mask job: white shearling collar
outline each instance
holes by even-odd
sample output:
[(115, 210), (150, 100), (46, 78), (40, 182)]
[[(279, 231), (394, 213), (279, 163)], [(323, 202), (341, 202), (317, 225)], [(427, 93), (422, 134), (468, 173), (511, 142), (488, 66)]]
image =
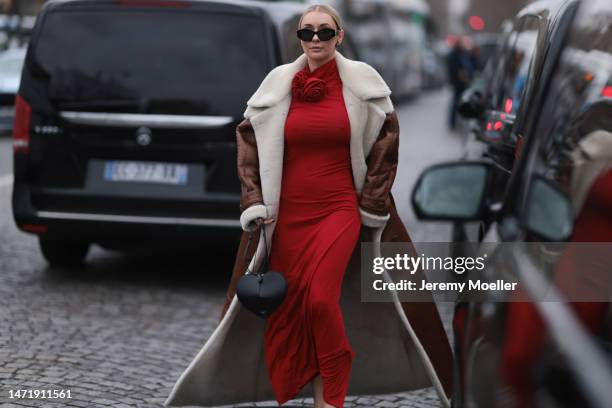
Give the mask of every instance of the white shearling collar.
[[(344, 86), (348, 88), (359, 98), (364, 100), (389, 96), (391, 91), (379, 73), (369, 65), (363, 62), (348, 59), (336, 50), (335, 57), (339, 75)], [(291, 83), (295, 74), (305, 66), (307, 56), (303, 53), (292, 62), (278, 66), (271, 70), (262, 82), (256, 91), (247, 102), (248, 106), (255, 108), (263, 108), (272, 106), (281, 100), (291, 92)]]

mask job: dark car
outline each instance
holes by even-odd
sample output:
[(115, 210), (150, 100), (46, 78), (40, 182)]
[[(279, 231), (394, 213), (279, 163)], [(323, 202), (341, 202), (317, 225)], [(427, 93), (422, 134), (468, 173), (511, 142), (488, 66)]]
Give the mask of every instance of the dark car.
[[(517, 147), (521, 145), (524, 132), (524, 123), (519, 119), (525, 116), (520, 113), (531, 109), (535, 89), (543, 74), (544, 62), (550, 50), (562, 39), (558, 34), (577, 5), (577, 0), (541, 0), (530, 4), (521, 10), (513, 20), (503, 35), (498, 49), (490, 60), (481, 79), (464, 93), (458, 109), (469, 121), (469, 128), (477, 140), (484, 143), (482, 154), (485, 158), (490, 158), (496, 165), (494, 189), (489, 199), (493, 201), (499, 201), (512, 171)], [(475, 241), (482, 239), (488, 220), (475, 225), (455, 226), (453, 236), (456, 241)]]
[[(506, 256), (488, 266), (484, 277), (491, 281), (501, 278), (514, 278), (519, 281), (525, 297), (518, 301), (508, 298), (501, 302), (495, 300), (501, 296), (496, 292), (481, 301), (470, 300), (457, 303), (454, 319), (456, 370), (455, 407), (518, 406), (523, 407), (609, 407), (612, 397), (612, 316), (611, 308), (612, 188), (612, 3), (604, 0), (582, 0), (577, 11), (569, 14), (568, 21), (558, 34), (562, 40), (548, 51), (530, 109), (518, 113), (524, 126), (524, 140), (501, 201), (493, 205), (488, 198), (494, 190), (492, 172), (495, 166), (491, 161), (459, 162), (440, 164), (423, 172), (414, 193), (413, 200), (417, 214), (430, 220), (492, 220), (481, 248), (488, 246), (493, 257), (510, 248)], [(450, 196), (454, 198), (453, 206), (440, 201)]]
[[(252, 1), (150, 1), (70, 0), (47, 2), (39, 14), (28, 49), (16, 103), (13, 208), (15, 221), (21, 230), (39, 235), (42, 252), (51, 265), (72, 264), (83, 259), (91, 242), (117, 249), (158, 244), (166, 246), (201, 242), (207, 239), (237, 238), (241, 230), (239, 220), (239, 184), (236, 172), (235, 127), (242, 117), (246, 102), (272, 67), (292, 61), (302, 52), (295, 30), (304, 6), (293, 3), (271, 3)], [(340, 49), (348, 58), (356, 58), (350, 47)]]

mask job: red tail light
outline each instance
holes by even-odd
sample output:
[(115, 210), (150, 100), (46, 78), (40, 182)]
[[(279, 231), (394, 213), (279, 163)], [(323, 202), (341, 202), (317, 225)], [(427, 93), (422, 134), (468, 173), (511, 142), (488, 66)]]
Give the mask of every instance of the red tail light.
[(15, 115), (13, 131), (13, 151), (16, 153), (29, 153), (29, 148), (30, 136), (29, 131), (31, 116), (31, 107), (20, 95), (16, 95), (15, 102)]
[(504, 105), (504, 109), (506, 113), (511, 113), (512, 111), (513, 105), (513, 101), (511, 98), (507, 98)]
[(34, 224), (20, 224), (19, 226), (22, 230), (33, 233), (38, 233), (38, 234), (42, 233), (46, 233), (48, 229), (46, 225)]
[(602, 91), (602, 96), (608, 98), (612, 98), (612, 85), (609, 85), (605, 87), (604, 88)]

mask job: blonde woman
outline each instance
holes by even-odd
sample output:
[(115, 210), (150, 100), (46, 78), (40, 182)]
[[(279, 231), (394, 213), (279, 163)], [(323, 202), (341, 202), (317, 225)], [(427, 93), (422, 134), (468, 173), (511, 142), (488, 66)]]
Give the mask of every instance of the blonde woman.
[[(359, 264), (360, 242), (365, 240), (410, 242), (410, 238), (398, 215), (390, 192), (397, 168), (399, 141), (399, 124), (389, 96), (390, 90), (376, 71), (367, 64), (347, 59), (335, 49), (345, 39), (341, 19), (335, 10), (325, 5), (312, 5), (304, 11), (296, 31), (304, 53), (293, 62), (273, 69), (247, 103), (244, 121), (237, 126), (238, 172), (241, 183), (241, 221), (244, 231), (220, 325), (181, 377), (166, 405), (217, 404), (274, 399), (280, 404), (305, 394), (304, 386), (311, 383), (315, 408), (342, 408), (350, 385), (353, 392), (374, 394), (420, 388), (434, 384), (446, 405), (446, 394), (450, 391), (451, 353), (434, 303), (361, 303), (359, 297)], [(283, 304), (264, 321), (244, 310), (235, 297), (235, 284), (248, 266), (242, 257), (250, 233), (265, 228), (267, 233), (270, 256), (270, 269), (283, 273), (288, 283), (288, 291)], [(250, 262), (259, 262), (264, 254), (262, 239), (257, 239), (257, 250)], [(354, 362), (359, 363), (357, 371), (352, 370)]]

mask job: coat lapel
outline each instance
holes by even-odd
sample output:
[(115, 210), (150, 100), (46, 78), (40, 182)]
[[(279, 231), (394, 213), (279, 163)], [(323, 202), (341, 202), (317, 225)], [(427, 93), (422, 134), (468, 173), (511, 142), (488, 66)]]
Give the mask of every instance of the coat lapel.
[(367, 123), (368, 113), (368, 104), (364, 101), (358, 98), (348, 87), (343, 85), (343, 95), (350, 124), (350, 154), (353, 179), (357, 193), (360, 194), (362, 189), (367, 169), (365, 164), (364, 141), (364, 131)]
[[(282, 178), (284, 143), (284, 128), (291, 101), (291, 83), (295, 74), (305, 66), (307, 57), (303, 53), (294, 62), (276, 67), (266, 76), (257, 90), (248, 101), (244, 116), (250, 120), (254, 130), (258, 148), (263, 199), (270, 216), (276, 218), (279, 203)], [(343, 97), (350, 124), (350, 152), (354, 183), (359, 194), (363, 186), (367, 169), (366, 158), (385, 119), (385, 110), (378, 104), (371, 101), (379, 99), (386, 100), (390, 94), (390, 90), (375, 70), (361, 62), (349, 60), (336, 51), (336, 62), (343, 86)], [(275, 222), (269, 225), (269, 237), (274, 230)]]
[[(270, 217), (272, 217), (276, 220), (266, 226), (266, 232), (269, 237), (272, 237), (275, 228), (278, 211), (282, 181), (284, 149), (284, 128), (286, 116), (290, 107), (291, 97), (288, 95), (279, 102), (270, 108), (264, 109), (254, 115), (250, 118), (253, 128), (258, 148), (258, 152), (260, 169), (260, 176), (262, 191), (262, 196)], [(268, 245), (270, 247), (271, 241), (270, 238)]]

